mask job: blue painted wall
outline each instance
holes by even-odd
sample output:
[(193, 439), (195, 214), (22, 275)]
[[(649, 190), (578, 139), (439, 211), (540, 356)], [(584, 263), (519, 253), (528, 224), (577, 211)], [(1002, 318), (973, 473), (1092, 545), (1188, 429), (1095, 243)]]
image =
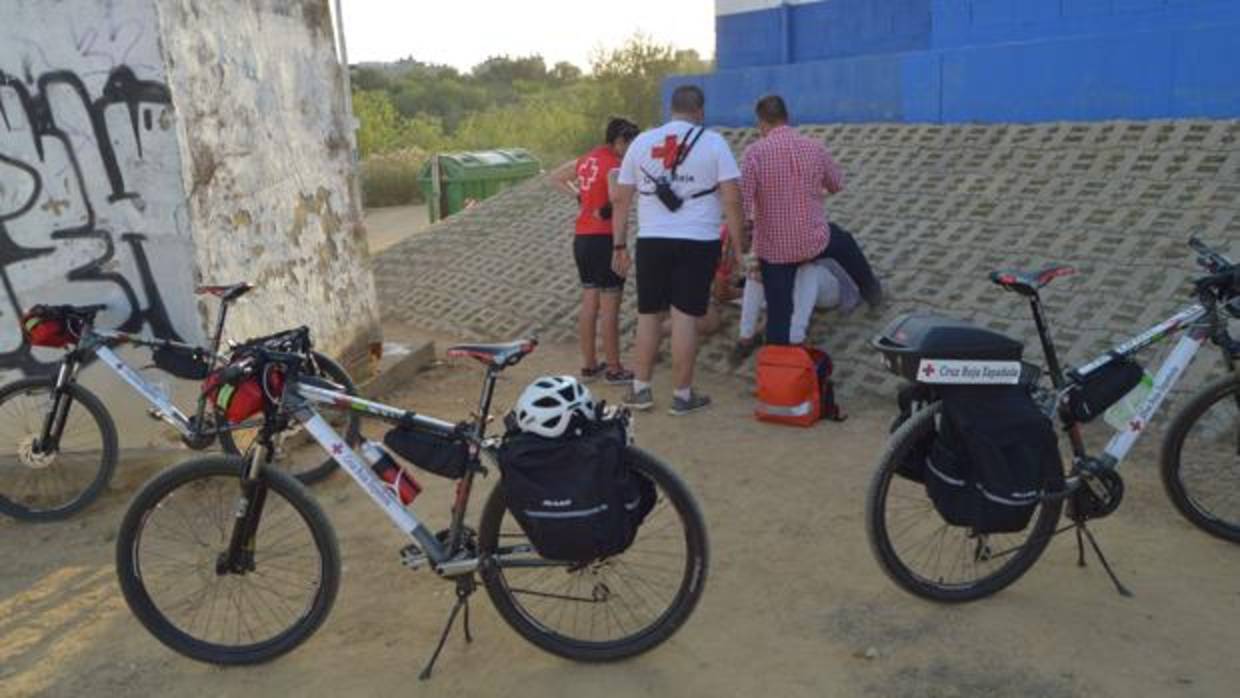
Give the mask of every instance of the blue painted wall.
[(1122, 118), (1240, 117), (1240, 0), (828, 0), (717, 17), (718, 71), (713, 75), (673, 78), (665, 84), (665, 96), (676, 85), (691, 81), (706, 88), (709, 122), (722, 125), (751, 125), (753, 100), (769, 92), (785, 95), (797, 121), (1020, 122)]

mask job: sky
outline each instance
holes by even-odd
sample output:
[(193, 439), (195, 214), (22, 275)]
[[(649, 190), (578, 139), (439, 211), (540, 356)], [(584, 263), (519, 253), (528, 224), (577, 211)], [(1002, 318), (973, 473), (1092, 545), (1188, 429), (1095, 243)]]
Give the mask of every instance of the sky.
[(588, 71), (590, 52), (596, 47), (614, 48), (638, 30), (650, 35), (658, 42), (696, 50), (705, 58), (714, 54), (714, 0), (341, 0), (349, 63), (389, 61), (410, 56), (424, 62), (446, 64), (465, 71), (491, 56), (506, 54), (515, 57), (537, 53), (543, 56), (548, 66), (566, 60)]

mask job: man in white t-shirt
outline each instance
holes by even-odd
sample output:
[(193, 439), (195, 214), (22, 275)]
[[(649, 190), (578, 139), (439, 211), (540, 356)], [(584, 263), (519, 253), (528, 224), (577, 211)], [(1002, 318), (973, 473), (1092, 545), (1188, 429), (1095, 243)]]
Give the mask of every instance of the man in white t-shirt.
[(649, 410), (654, 403), (651, 387), (653, 366), (660, 342), (662, 317), (670, 312), (672, 329), (672, 358), (675, 389), (670, 413), (678, 416), (707, 407), (711, 398), (691, 389), (698, 342), (696, 319), (704, 315), (709, 307), (710, 287), (721, 253), (718, 230), (725, 216), (733, 238), (732, 249), (739, 269), (743, 218), (739, 184), (740, 170), (726, 141), (718, 134), (703, 128), (705, 96), (700, 88), (687, 84), (672, 92), (670, 122), (640, 134), (630, 146), (623, 160), (613, 196), (614, 271), (626, 276), (630, 265), (627, 224), (633, 199), (638, 198), (638, 238), (635, 251), (637, 264), (638, 321), (635, 380), (623, 403), (637, 410)]

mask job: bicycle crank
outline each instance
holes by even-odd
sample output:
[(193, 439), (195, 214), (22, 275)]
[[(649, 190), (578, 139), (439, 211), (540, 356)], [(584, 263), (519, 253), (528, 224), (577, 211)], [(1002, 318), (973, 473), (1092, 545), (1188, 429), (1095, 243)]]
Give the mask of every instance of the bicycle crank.
[(1095, 472), (1086, 472), (1081, 474), (1081, 485), (1070, 497), (1068, 502), (1070, 519), (1080, 521), (1104, 518), (1117, 510), (1123, 498), (1125, 488), (1122, 477), (1112, 468)]

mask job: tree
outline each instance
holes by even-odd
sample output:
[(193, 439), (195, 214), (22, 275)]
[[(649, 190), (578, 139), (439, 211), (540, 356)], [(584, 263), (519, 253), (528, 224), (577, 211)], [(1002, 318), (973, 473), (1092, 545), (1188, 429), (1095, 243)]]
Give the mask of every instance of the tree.
[(544, 59), (539, 54), (516, 58), (511, 58), (507, 56), (498, 56), (489, 58), (473, 68), (471, 74), (475, 79), (485, 82), (507, 84), (520, 80), (531, 81), (544, 81), (548, 75)]
[(592, 109), (595, 118), (603, 118), (608, 113), (625, 113), (642, 125), (650, 125), (662, 120), (661, 86), (664, 79), (673, 74), (704, 70), (707, 66), (693, 49), (678, 51), (669, 45), (657, 43), (650, 36), (637, 32), (618, 48), (609, 50), (597, 49), (591, 57), (592, 77), (604, 86), (601, 104), (596, 103)]
[(582, 70), (572, 63), (565, 61), (561, 61), (556, 63), (549, 73), (550, 78), (555, 82), (561, 84), (578, 81), (582, 76)]

